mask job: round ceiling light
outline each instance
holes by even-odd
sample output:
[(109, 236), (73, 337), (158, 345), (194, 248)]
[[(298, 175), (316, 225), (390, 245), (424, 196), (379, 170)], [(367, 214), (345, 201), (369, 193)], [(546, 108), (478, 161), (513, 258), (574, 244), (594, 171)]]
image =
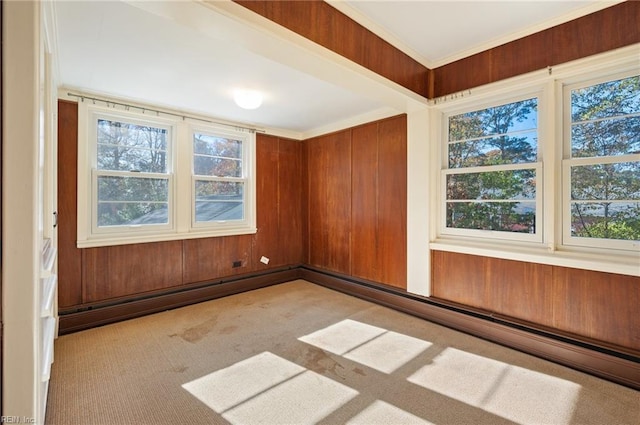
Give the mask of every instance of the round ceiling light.
[(253, 90), (236, 90), (234, 93), (234, 100), (237, 105), (242, 108), (252, 110), (250, 109), (255, 109), (261, 106), (263, 100), (263, 96), (260, 92)]

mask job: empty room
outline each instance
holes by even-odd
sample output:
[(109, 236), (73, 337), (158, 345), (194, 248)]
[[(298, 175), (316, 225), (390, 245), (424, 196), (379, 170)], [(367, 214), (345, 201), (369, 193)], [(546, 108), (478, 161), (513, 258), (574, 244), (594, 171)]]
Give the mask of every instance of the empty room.
[(2, 1), (2, 161), (1, 422), (58, 425), (131, 424), (640, 424), (640, 1), (378, 1), (356, 0), (324, 1)]

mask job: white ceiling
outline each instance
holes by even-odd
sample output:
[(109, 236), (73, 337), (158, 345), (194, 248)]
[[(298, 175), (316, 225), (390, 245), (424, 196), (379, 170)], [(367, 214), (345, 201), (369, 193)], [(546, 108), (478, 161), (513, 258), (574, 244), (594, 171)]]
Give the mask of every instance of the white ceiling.
[[(426, 100), (260, 17), (230, 1), (212, 1), (207, 4), (183, 1), (137, 2), (105, 1), (55, 1), (58, 80), (65, 89), (136, 102), (248, 125), (289, 137), (304, 138), (407, 111)], [(331, 2), (334, 6), (427, 66), (434, 67), (600, 9), (617, 2), (585, 1), (349, 1)], [(258, 89), (264, 93), (265, 99), (261, 108), (250, 111), (241, 109), (232, 102), (232, 91), (238, 88)]]
[(446, 1), (420, 0), (388, 1), (349, 0), (347, 1), (330, 1), (332, 5), (370, 29), (389, 42), (404, 51), (429, 68), (434, 68), (462, 58), (584, 15), (617, 2), (570, 0), (559, 1), (555, 0), (450, 0)]

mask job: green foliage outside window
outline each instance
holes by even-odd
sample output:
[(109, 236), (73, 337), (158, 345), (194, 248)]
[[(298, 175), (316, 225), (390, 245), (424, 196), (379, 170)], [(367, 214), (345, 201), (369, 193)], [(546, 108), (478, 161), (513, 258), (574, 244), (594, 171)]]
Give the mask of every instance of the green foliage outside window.
[(640, 75), (573, 90), (571, 94), (571, 158), (595, 158), (594, 164), (571, 166), (571, 234), (578, 237), (627, 240), (640, 240), (640, 161), (618, 161), (614, 158), (623, 155), (640, 154)]
[[(111, 226), (145, 224), (166, 224), (168, 220), (168, 179), (164, 177), (150, 177), (149, 173), (166, 174), (168, 169), (167, 160), (168, 130), (123, 122), (97, 119), (97, 169), (104, 172), (112, 172), (117, 175), (101, 175), (97, 176), (98, 196), (97, 226)], [(140, 178), (131, 174), (140, 174)]]
[[(534, 98), (449, 117), (448, 158), (449, 169), (462, 169), (476, 167), (473, 171), (447, 174), (446, 185), (447, 198), (446, 225), (450, 228), (488, 230), (523, 233), (535, 233), (536, 169), (532, 168), (510, 169), (509, 165), (535, 163), (537, 159), (537, 99)], [(482, 171), (478, 170), (491, 165), (492, 170)]]

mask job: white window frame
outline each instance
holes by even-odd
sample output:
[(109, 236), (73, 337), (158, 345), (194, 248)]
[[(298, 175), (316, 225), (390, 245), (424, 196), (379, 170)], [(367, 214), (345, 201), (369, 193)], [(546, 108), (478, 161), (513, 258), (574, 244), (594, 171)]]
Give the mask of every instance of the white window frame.
[(631, 154), (603, 157), (582, 157), (574, 158), (570, 155), (572, 150), (571, 127), (571, 92), (576, 89), (593, 86), (602, 83), (628, 78), (639, 74), (639, 70), (632, 71), (611, 73), (600, 73), (595, 76), (591, 74), (579, 81), (573, 81), (563, 85), (563, 151), (562, 166), (563, 186), (562, 190), (563, 196), (563, 231), (562, 244), (568, 246), (583, 247), (601, 249), (610, 249), (632, 251), (640, 246), (639, 241), (578, 237), (571, 235), (571, 168), (575, 166), (598, 165), (640, 161), (640, 154)]
[[(442, 127), (440, 148), (440, 165), (439, 188), (438, 233), (442, 236), (465, 237), (479, 239), (492, 239), (523, 242), (534, 242), (541, 243), (543, 239), (543, 213), (542, 202), (544, 190), (542, 158), (544, 135), (542, 129), (545, 125), (544, 118), (538, 109), (538, 122), (537, 133), (538, 137), (537, 158), (536, 162), (471, 167), (463, 168), (448, 168), (448, 150), (449, 118), (457, 115), (530, 99), (537, 98), (538, 108), (545, 96), (543, 87), (535, 87), (516, 94), (511, 94), (504, 96), (493, 96), (474, 102), (466, 102), (455, 107), (441, 109), (442, 117), (441, 123)], [(534, 199), (535, 205), (535, 226), (536, 230), (535, 234), (502, 231), (456, 228), (451, 228), (446, 225), (447, 192), (446, 179), (448, 175), (457, 174), (469, 174), (483, 172), (524, 170), (527, 169), (536, 170), (536, 194)]]
[[(215, 229), (225, 229), (231, 232), (249, 227), (255, 222), (255, 202), (250, 202), (251, 199), (255, 199), (254, 191), (255, 186), (250, 178), (255, 175), (255, 141), (252, 133), (233, 131), (216, 125), (198, 125), (190, 127), (189, 135), (190, 149), (191, 181), (191, 228), (195, 231), (201, 231)], [(242, 175), (238, 177), (219, 177), (196, 175), (193, 165), (194, 161), (193, 142), (195, 133), (242, 141)], [(196, 222), (196, 201), (195, 186), (196, 182), (201, 180), (232, 182), (243, 183), (243, 218), (239, 220), (220, 220), (208, 222)]]
[[(117, 102), (101, 104), (83, 100), (78, 103), (78, 127), (77, 244), (78, 248), (82, 248), (128, 244), (248, 234), (256, 234), (256, 151), (255, 132), (235, 126), (227, 126), (223, 124), (204, 123), (206, 119), (181, 117), (179, 113), (150, 111), (144, 107), (128, 106)], [(167, 174), (149, 174), (150, 177), (166, 177), (169, 182), (169, 192), (168, 223), (159, 225), (154, 224), (142, 225), (97, 227), (97, 176), (115, 174), (109, 171), (97, 171), (97, 149), (96, 128), (98, 118), (102, 118), (169, 129)], [(193, 149), (192, 136), (195, 131), (203, 131), (243, 141), (243, 173), (242, 180), (245, 184), (244, 197), (244, 219), (201, 223), (195, 223), (195, 200), (193, 193)], [(142, 177), (136, 172), (133, 177)]]
[[(575, 245), (565, 238), (567, 219), (567, 206), (563, 194), (568, 191), (565, 158), (566, 136), (564, 90), (565, 85), (585, 84), (589, 81), (607, 81), (613, 76), (637, 74), (640, 69), (640, 43), (634, 45), (512, 78), (433, 100), (429, 109), (430, 141), (430, 209), (436, 213), (430, 216), (430, 249), (559, 266), (630, 275), (640, 276), (640, 244), (636, 241), (622, 241), (625, 249), (618, 249), (615, 244), (604, 246), (600, 243)], [(539, 120), (539, 147), (541, 151), (543, 195), (541, 204), (543, 223), (542, 241), (525, 241), (480, 237), (443, 232), (443, 205), (446, 200), (442, 191), (442, 171), (446, 154), (443, 150), (443, 141), (447, 138), (445, 114), (453, 115), (465, 110), (480, 109), (487, 105), (533, 92), (538, 89), (542, 90), (543, 95), (538, 106)], [(615, 161), (626, 160), (619, 156)]]
[[(172, 122), (152, 118), (144, 119), (98, 108), (89, 108), (88, 109), (89, 118), (88, 123), (88, 129), (91, 142), (89, 147), (90, 157), (89, 164), (91, 176), (91, 201), (90, 205), (91, 217), (91, 235), (115, 235), (128, 233), (151, 234), (170, 231), (174, 228), (174, 212), (171, 207), (174, 203), (173, 153), (175, 142), (175, 127)], [(144, 126), (149, 126), (167, 130), (167, 173), (142, 173), (126, 171), (98, 170), (97, 165), (97, 123), (98, 119), (103, 119)], [(98, 215), (98, 178), (101, 176), (166, 179), (168, 187), (168, 215), (166, 224), (125, 225), (117, 226), (107, 226), (99, 227), (97, 223)]]

